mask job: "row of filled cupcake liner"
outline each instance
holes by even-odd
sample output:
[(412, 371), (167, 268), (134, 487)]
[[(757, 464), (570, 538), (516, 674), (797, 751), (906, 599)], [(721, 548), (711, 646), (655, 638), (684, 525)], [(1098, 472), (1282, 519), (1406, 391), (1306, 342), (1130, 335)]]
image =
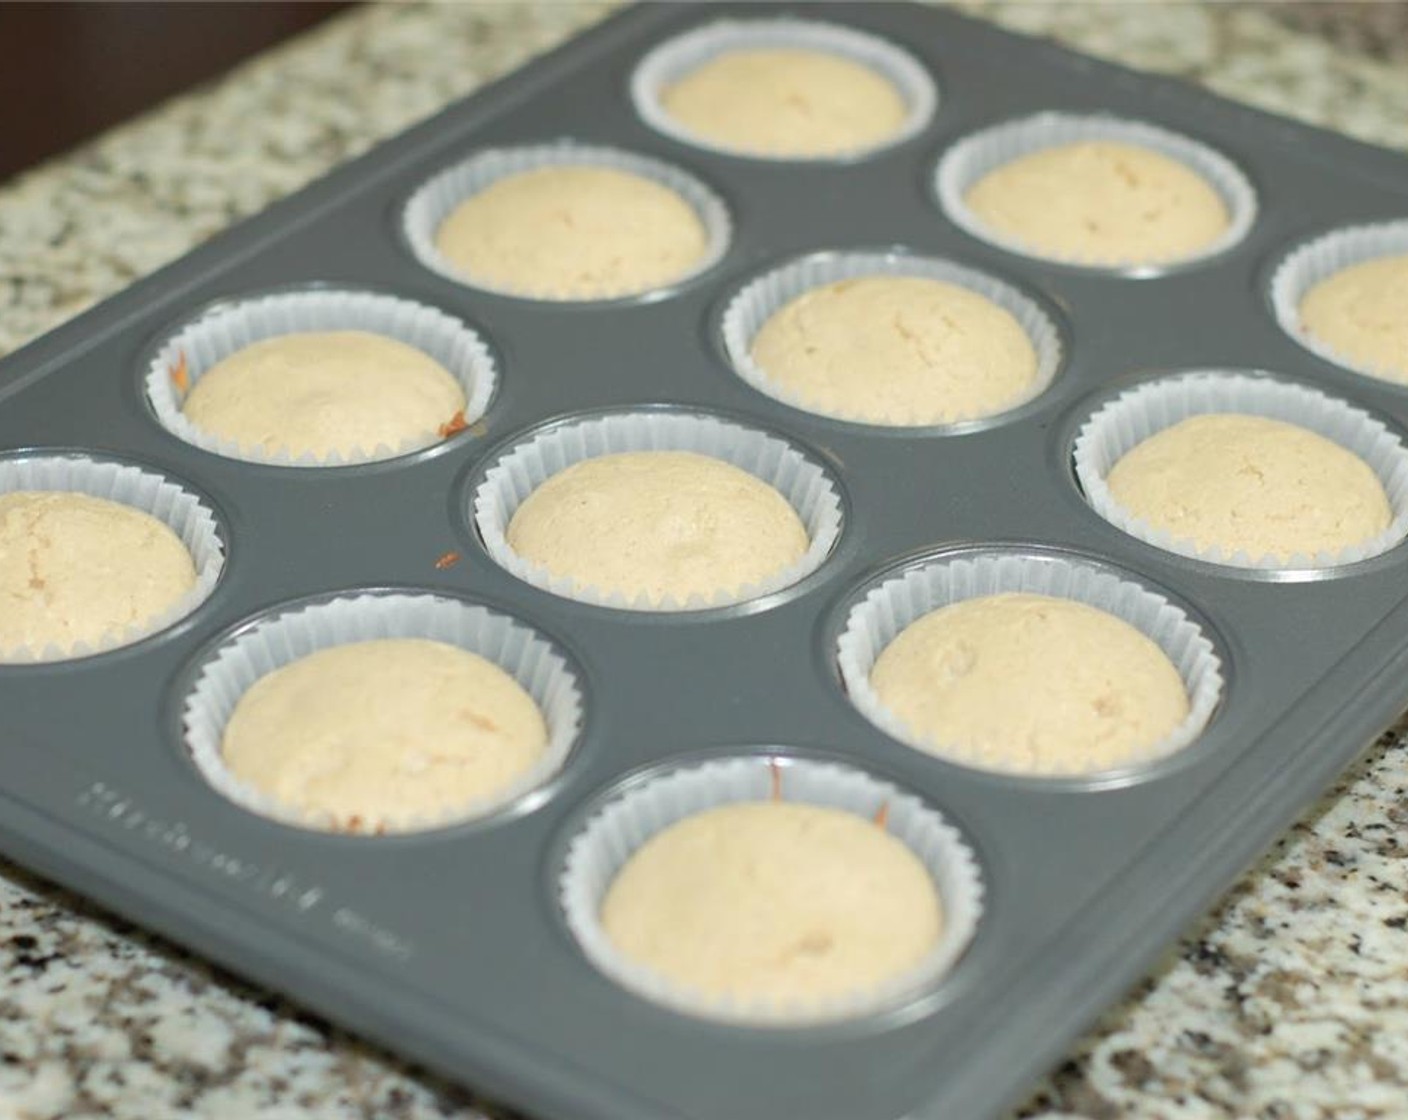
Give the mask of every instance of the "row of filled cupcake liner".
[[(563, 920), (587, 961), (626, 990), (683, 1014), (754, 1027), (784, 1029), (880, 1015), (927, 997), (947, 981), (979, 932), (987, 891), (981, 862), (964, 836), (931, 801), (850, 761), (809, 757), (783, 747), (655, 766), (648, 775), (618, 776), (586, 799), (589, 809), (566, 846), (552, 883)], [(619, 951), (602, 922), (602, 902), (622, 867), (648, 840), (687, 817), (721, 806), (772, 799), (835, 808), (878, 823), (922, 863), (941, 902), (941, 936), (918, 963), (883, 982), (827, 999), (782, 1001), (705, 992), (659, 974)], [(277, 801), (231, 776), (219, 755), (222, 730), (243, 693), (263, 675), (319, 650), (350, 642), (411, 637), (447, 642), (492, 660), (517, 680), (540, 707), (549, 729), (548, 747), (535, 765), (497, 795), (436, 816), (395, 822), (395, 830), (438, 828), (539, 807), (533, 796), (568, 764), (589, 710), (581, 671), (557, 641), (509, 616), (470, 601), (436, 593), (348, 593), (273, 609), (213, 644), (197, 665), (181, 710), (186, 749), (212, 787), (254, 813), (302, 828), (330, 825)], [(1136, 759), (1126, 773), (1185, 747), (1200, 735), (1221, 700), (1224, 678), (1219, 653), (1198, 622), (1157, 591), (1100, 562), (1063, 554), (1007, 548), (937, 555), (876, 577), (850, 598), (834, 656), (839, 678), (862, 714), (883, 730), (922, 749), (862, 687), (875, 651), (910, 621), (951, 602), (1013, 590), (1081, 601), (1120, 617), (1153, 639), (1175, 664), (1189, 694), (1190, 714), (1171, 735)], [(956, 753), (949, 761), (985, 767), (988, 759)]]
[[(940, 93), (931, 71), (907, 51), (877, 35), (824, 21), (786, 17), (778, 19), (718, 20), (693, 29), (657, 45), (636, 65), (629, 82), (629, 97), (637, 116), (654, 131), (687, 145), (733, 156), (791, 162), (854, 162), (910, 141), (929, 127), (939, 108)], [(666, 91), (699, 67), (737, 50), (799, 49), (844, 58), (886, 78), (903, 103), (906, 112), (900, 126), (874, 143), (806, 154), (776, 152), (734, 145), (696, 132), (675, 118), (664, 103)], [(1210, 146), (1156, 125), (1109, 115), (1041, 112), (968, 135), (946, 151), (934, 175), (935, 192), (949, 218), (972, 235), (1017, 253), (1050, 259), (1050, 255), (1015, 237), (989, 229), (965, 203), (966, 192), (981, 177), (999, 165), (1042, 148), (1091, 140), (1104, 140), (1142, 145), (1188, 166), (1211, 184), (1222, 200), (1229, 216), (1227, 228), (1216, 240), (1178, 259), (1154, 264), (1132, 260), (1095, 261), (1064, 257), (1065, 263), (1145, 276), (1217, 255), (1239, 242), (1252, 226), (1258, 203), (1247, 176), (1231, 161)], [(431, 257), (421, 256), (433, 268), (444, 264)], [(408, 232), (419, 224), (410, 219)], [(453, 278), (464, 278), (440, 268)]]
[[(932, 803), (850, 761), (820, 760), (780, 748), (658, 768), (650, 777), (614, 780), (588, 800), (594, 807), (570, 841), (556, 875), (555, 890), (565, 920), (586, 958), (623, 987), (680, 1011), (738, 1023), (785, 1027), (877, 1014), (929, 992), (949, 973), (976, 934), (983, 908), (983, 874), (971, 846)], [(721, 805), (773, 798), (840, 809), (870, 819), (882, 810), (883, 828), (922, 861), (942, 902), (943, 936), (919, 964), (881, 985), (824, 1001), (786, 1003), (713, 997), (667, 980), (618, 953), (600, 922), (601, 901), (617, 873), (646, 840), (685, 817)], [(534, 627), (475, 602), (434, 592), (350, 592), (275, 608), (221, 637), (197, 657), (180, 709), (185, 747), (197, 769), (216, 791), (252, 813), (301, 828), (333, 828), (333, 823), (284, 804), (232, 776), (219, 753), (222, 731), (238, 701), (257, 679), (298, 659), (336, 645), (378, 639), (421, 638), (445, 642), (490, 659), (517, 680), (543, 712), (550, 736), (540, 760), (497, 794), (434, 816), (369, 823), (364, 842), (377, 842), (371, 835), (511, 820), (543, 803), (537, 796), (568, 764), (589, 712), (583, 674), (560, 644)], [(1010, 550), (938, 560), (877, 583), (850, 608), (845, 638), (863, 644), (895, 617), (973, 595), (1018, 590), (1061, 595), (1097, 605), (1138, 625), (1175, 658), (1193, 701), (1189, 721), (1159, 749), (1176, 750), (1211, 716), (1222, 684), (1221, 661), (1198, 624), (1165, 598), (1095, 562)], [(849, 649), (836, 655), (843, 677), (858, 655)]]
[[(614, 609), (657, 612), (710, 610), (765, 598), (797, 584), (822, 568), (845, 531), (845, 506), (836, 469), (792, 439), (697, 410), (664, 406), (573, 417), (519, 434), (486, 458), (462, 502), (466, 520), (489, 557), (524, 583), (559, 596)], [(1391, 550), (1408, 535), (1408, 449), (1393, 428), (1365, 410), (1304, 385), (1263, 374), (1206, 371), (1164, 377), (1134, 385), (1093, 408), (1067, 450), (1076, 483), (1091, 510), (1133, 538), (1224, 571), (1296, 575), (1331, 574)], [(549, 478), (576, 464), (601, 455), (661, 450), (688, 451), (729, 463), (772, 487), (789, 502), (807, 532), (808, 546), (800, 559), (757, 582), (679, 600), (593, 586), (519, 555), (507, 541), (510, 521), (523, 501)], [(1259, 556), (1180, 538), (1129, 513), (1114, 497), (1105, 480), (1116, 463), (1139, 443), (1189, 417), (1216, 412), (1262, 416), (1307, 428), (1355, 455), (1375, 473), (1393, 514), (1384, 531), (1336, 551)], [(0, 493), (22, 490), (73, 490), (128, 504), (165, 522), (190, 550), (197, 572), (195, 588), (155, 620), (110, 634), (95, 647), (0, 650), (0, 663), (70, 659), (131, 643), (195, 611), (216, 586), (228, 546), (212, 506), (187, 486), (142, 468), (79, 454), (53, 455), (27, 450), (0, 459)]]
[[(474, 424), (488, 412), (501, 375), (491, 348), (476, 329), (436, 308), (388, 294), (331, 287), (313, 287), (220, 302), (180, 329), (158, 347), (144, 374), (145, 397), (158, 423), (185, 442), (225, 457), (297, 467), (333, 467), (400, 457), (434, 444), (455, 428)], [(957, 431), (979, 424), (998, 423), (1039, 398), (1052, 385), (1065, 360), (1065, 344), (1055, 316), (1044, 301), (987, 272), (950, 259), (892, 251), (835, 251), (806, 254), (743, 283), (726, 305), (717, 327), (733, 372), (755, 390), (799, 410), (858, 424)], [(954, 414), (939, 422), (914, 412), (862, 413), (822, 403), (773, 379), (752, 356), (753, 340), (772, 315), (806, 292), (835, 282), (869, 276), (914, 277), (949, 283), (979, 294), (1012, 316), (1028, 338), (1035, 354), (1035, 371), (1025, 391), (992, 414)], [(294, 332), (362, 330), (401, 341), (435, 359), (457, 380), (466, 402), (452, 429), (414, 434), (399, 444), (317, 456), (241, 446), (193, 424), (182, 412), (183, 395), (212, 367), (253, 343)], [(1386, 251), (1408, 251), (1408, 222), (1338, 231), (1299, 247), (1282, 261), (1270, 284), (1274, 317), (1292, 338), (1324, 359), (1352, 369), (1357, 367), (1302, 328), (1297, 309), (1305, 292), (1332, 273)], [(1357, 372), (1390, 381), (1389, 371), (1358, 367)]]
[[(408, 247), (421, 264), (447, 279), (482, 291), (532, 300), (556, 302), (598, 302), (665, 299), (720, 262), (732, 241), (733, 218), (719, 192), (696, 174), (667, 162), (616, 147), (565, 139), (551, 143), (484, 149), (432, 176), (411, 195), (401, 213), (401, 228)], [(969, 235), (1015, 255), (1128, 277), (1148, 278), (1219, 256), (1245, 239), (1257, 217), (1257, 199), (1248, 179), (1233, 162), (1206, 145), (1154, 124), (1112, 116), (1045, 112), (996, 125), (960, 140), (947, 149), (933, 172), (932, 195), (946, 218)], [(672, 191), (689, 205), (705, 232), (705, 247), (689, 270), (651, 287), (558, 284), (528, 287), (468, 268), (447, 258), (436, 245), (437, 231), (458, 205), (506, 178), (547, 168), (584, 166), (618, 171), (648, 179)], [(1215, 240), (1184, 255), (1154, 263), (1132, 259), (1098, 260), (1056, 255), (991, 226), (969, 207), (966, 195), (978, 180), (1001, 164), (1047, 147), (1100, 140), (1138, 145), (1186, 165), (1208, 180), (1228, 211), (1228, 226)]]
[[(487, 292), (535, 301), (605, 303), (625, 300), (652, 301), (671, 296), (722, 261), (733, 239), (733, 217), (720, 192), (695, 173), (665, 161), (613, 146), (563, 139), (548, 143), (483, 149), (435, 174), (411, 194), (400, 212), (401, 230), (408, 248), (421, 264), (448, 280)], [(960, 139), (946, 149), (932, 172), (932, 196), (940, 212), (970, 237), (1020, 257), (1128, 278), (1152, 278), (1224, 255), (1247, 238), (1257, 219), (1259, 202), (1250, 181), (1232, 160), (1197, 140), (1145, 121), (1104, 114), (1080, 114), (1050, 111), (1006, 121)], [(570, 286), (522, 287), (470, 271), (446, 258), (436, 246), (436, 232), (458, 205), (505, 178), (543, 168), (584, 166), (611, 169), (646, 178), (674, 192), (690, 206), (705, 231), (706, 247), (688, 271), (651, 288), (574, 288)], [(1050, 253), (989, 225), (967, 205), (967, 193), (981, 178), (1002, 164), (1050, 147), (1094, 141), (1116, 142), (1152, 150), (1193, 170), (1208, 181), (1227, 209), (1228, 225), (1215, 240), (1184, 256), (1153, 262), (1134, 260), (1095, 261)], [(1396, 222), (1387, 221), (1366, 226), (1376, 237), (1366, 249), (1370, 255), (1392, 250)]]
[[(878, 1013), (928, 991), (947, 974), (974, 936), (982, 911), (983, 877), (972, 849), (931, 803), (849, 762), (823, 762), (789, 753), (784, 746), (761, 754), (664, 767), (648, 780), (612, 781), (566, 850), (556, 887), (566, 921), (586, 957), (610, 977), (639, 994), (686, 1013), (760, 1025), (791, 1026)], [(779, 797), (872, 817), (883, 807), (883, 827), (922, 860), (943, 903), (943, 938), (917, 966), (881, 986), (828, 1001), (787, 1004), (710, 997), (666, 980), (620, 955), (600, 924), (600, 902), (623, 863), (650, 837), (687, 816), (723, 804)], [(536, 763), (495, 794), (437, 814), (367, 823), (363, 837), (509, 820), (542, 804), (543, 790), (569, 763), (590, 712), (584, 674), (560, 642), (510, 615), (458, 596), (428, 591), (349, 591), (271, 608), (216, 638), (194, 657), (180, 705), (184, 748), (210, 787), (251, 813), (303, 829), (338, 829), (338, 822), (288, 805), (232, 775), (220, 754), (223, 732), (238, 702), (256, 681), (286, 665), (333, 646), (372, 640), (419, 638), (447, 643), (489, 659), (515, 679), (539, 706), (548, 728), (548, 743)], [(1221, 701), (1224, 681), (1221, 656), (1201, 623), (1163, 595), (1122, 571), (1072, 554), (995, 547), (941, 553), (873, 578), (843, 603), (844, 625), (833, 654), (839, 682), (863, 716), (901, 742), (959, 764), (991, 769), (992, 760), (959, 747), (937, 751), (891, 718), (866, 684), (875, 653), (911, 621), (951, 603), (1003, 592), (1042, 594), (1082, 602), (1119, 617), (1154, 640), (1175, 665), (1189, 696), (1189, 714), (1175, 731), (1121, 768), (1128, 775), (1187, 746), (1203, 732)]]
[[(1224, 696), (1223, 655), (1210, 627), (1149, 582), (1101, 560), (1036, 546), (994, 545), (942, 550), (907, 560), (849, 590), (836, 606), (837, 632), (825, 640), (834, 675), (830, 681), (868, 722), (901, 744), (960, 766), (1042, 779), (1109, 780), (1145, 773), (1151, 764), (1177, 753), (1202, 736)], [(1156, 644), (1178, 673), (1189, 701), (1188, 714), (1166, 737), (1126, 756), (1115, 767), (1096, 769), (1089, 763), (1021, 760), (1014, 755), (994, 755), (967, 743), (935, 740), (900, 721), (876, 694), (869, 680), (878, 655), (911, 623), (952, 604), (1007, 593), (1038, 595), (1084, 604), (1121, 620)], [(266, 609), (212, 639), (192, 659), (180, 710), (185, 747), (204, 776), (229, 799), (263, 816), (308, 828), (353, 832), (338, 821), (277, 800), (234, 777), (225, 767), (220, 745), (235, 707), (254, 683), (282, 667), (324, 649), (365, 641), (420, 638), (452, 645), (484, 658), (514, 677), (542, 711), (549, 741), (540, 760), (517, 780), (485, 800), (453, 807), (442, 815), (364, 822), (365, 830), (418, 831), (487, 816), (540, 787), (562, 769), (578, 741), (591, 707), (583, 687), (584, 674), (563, 642), (518, 619), (455, 591), (366, 589), (334, 592)]]

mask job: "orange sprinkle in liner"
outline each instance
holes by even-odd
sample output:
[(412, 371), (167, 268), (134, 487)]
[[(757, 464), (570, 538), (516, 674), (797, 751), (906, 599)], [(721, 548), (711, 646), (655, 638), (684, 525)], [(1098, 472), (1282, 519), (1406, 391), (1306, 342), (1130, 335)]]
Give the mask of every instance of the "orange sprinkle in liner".
[(464, 410), (460, 409), (446, 422), (439, 426), (438, 433), (443, 438), (447, 438), (466, 429), (468, 425), (465, 418)]
[(170, 378), (177, 391), (183, 395), (189, 390), (188, 364), (184, 350), (178, 350), (176, 366), (170, 371)]
[(461, 554), (456, 551), (450, 551), (443, 554), (435, 561), (434, 566), (437, 570), (444, 570), (453, 566), (459, 562), (461, 558)]
[[(775, 802), (782, 800), (781, 777), (781, 769), (775, 759), (770, 759), (768, 763), (771, 777), (771, 800)], [(884, 801), (872, 817), (875, 825), (883, 830), (887, 828), (890, 809), (889, 801)]]

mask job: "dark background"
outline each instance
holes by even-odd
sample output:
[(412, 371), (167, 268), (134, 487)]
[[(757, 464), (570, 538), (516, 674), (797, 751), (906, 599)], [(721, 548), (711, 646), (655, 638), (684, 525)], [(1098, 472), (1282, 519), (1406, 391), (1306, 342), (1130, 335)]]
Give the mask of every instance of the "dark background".
[(165, 2), (0, 2), (0, 181), (187, 88), (222, 73), (240, 61), (349, 8), (346, 0), (258, 2), (231, 0), (219, 3)]

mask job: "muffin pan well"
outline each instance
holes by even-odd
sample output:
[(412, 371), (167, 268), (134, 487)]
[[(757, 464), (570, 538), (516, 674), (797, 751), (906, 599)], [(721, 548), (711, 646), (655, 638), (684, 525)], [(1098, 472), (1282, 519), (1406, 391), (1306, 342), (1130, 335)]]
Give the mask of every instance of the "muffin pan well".
[[(218, 526), (224, 566), (207, 599), (154, 635), (74, 661), (0, 666), (0, 847), (17, 860), (394, 1049), (545, 1120), (984, 1118), (1013, 1100), (1408, 702), (1408, 551), (1401, 543), (1327, 571), (1238, 570), (1148, 544), (1100, 517), (1080, 490), (1072, 453), (1085, 423), (1128, 388), (1206, 369), (1311, 387), (1370, 416), (1401, 443), (1408, 415), (1403, 387), (1366, 378), (1308, 351), (1278, 325), (1269, 296), (1272, 273), (1293, 248), (1334, 229), (1393, 221), (1408, 214), (1408, 160), (936, 11), (886, 5), (796, 10), (900, 45), (935, 78), (938, 108), (911, 138), (845, 161), (753, 160), (685, 144), (642, 121), (630, 97), (633, 67), (670, 38), (753, 8), (657, 6), (631, 11), (371, 153), (0, 363), (0, 449), (8, 457), (75, 453), (134, 464), (198, 493)], [(934, 811), (975, 857), (983, 907), (965, 951), (945, 971), (882, 1007), (821, 1025), (746, 1027), (680, 1012), (618, 984), (582, 950), (563, 909), (562, 881), (572, 847), (616, 798), (709, 760), (771, 757), (841, 765)], [(246, 809), (211, 786), (189, 754), (184, 717), (204, 669), (288, 606), (400, 592), (478, 606), (540, 638), (572, 672), (581, 718), (559, 767), (503, 809), (423, 832), (367, 837), (292, 826)], [(1222, 691), (1195, 741), (1130, 771), (1058, 778), (984, 772), (911, 749), (868, 720), (845, 693), (836, 651), (852, 607), (891, 576), (987, 549), (1107, 570), (1177, 606), (1217, 653)], [(828, 479), (840, 530), (814, 568), (754, 599), (697, 611), (635, 611), (568, 598), (524, 581), (493, 560), (474, 523), (474, 498), (497, 461), (530, 438), (595, 416), (665, 409), (709, 416), (785, 442)], [(311, 470), (237, 459), (190, 444), (158, 423), (143, 386), (152, 357), (204, 308), (314, 286), (382, 293), (439, 311), (482, 339), (496, 371), (485, 414), (449, 439), (390, 459)], [(1003, 281), (1039, 302), (1061, 337), (1061, 369), (1039, 395), (991, 423), (906, 429), (809, 414), (756, 390), (733, 371), (721, 326), (728, 303), (750, 280), (820, 251), (938, 257)], [(707, 184), (726, 208), (730, 235), (716, 263), (660, 294), (569, 304), (489, 293), (437, 273), (413, 253), (402, 221), (419, 189), (480, 151), (566, 141), (638, 154)], [(1224, 252), (1156, 275), (1124, 275), (1026, 258), (969, 234), (947, 217), (934, 188), (939, 159), (964, 136), (1047, 111), (1144, 120), (1225, 154), (1255, 188), (1256, 216)]]

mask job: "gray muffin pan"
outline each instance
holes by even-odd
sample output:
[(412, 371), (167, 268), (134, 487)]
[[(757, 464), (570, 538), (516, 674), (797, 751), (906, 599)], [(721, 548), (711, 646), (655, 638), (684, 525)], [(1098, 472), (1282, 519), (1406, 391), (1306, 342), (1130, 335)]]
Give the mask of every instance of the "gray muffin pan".
[[(651, 45), (724, 12), (671, 6), (635, 9), (384, 145), (0, 363), (0, 448), (98, 453), (150, 466), (203, 494), (217, 512), (230, 554), (224, 578), (194, 615), (138, 644), (80, 661), (0, 668), (0, 844), (11, 858), (415, 1060), (535, 1115), (573, 1120), (988, 1117), (1012, 1102), (1403, 708), (1408, 690), (1408, 548), (1318, 578), (1276, 579), (1217, 568), (1142, 545), (1087, 508), (1070, 470), (1072, 438), (1091, 411), (1126, 385), (1195, 367), (1260, 369), (1320, 387), (1404, 428), (1408, 391), (1343, 371), (1305, 352), (1274, 325), (1265, 292), (1271, 268), (1296, 243), (1327, 228), (1408, 213), (1408, 161), (935, 10), (857, 4), (817, 13), (902, 43), (936, 76), (941, 102), (931, 123), (905, 143), (851, 164), (770, 163), (713, 154), (656, 134), (637, 119), (626, 90), (632, 66)], [(555, 891), (564, 849), (596, 805), (642, 775), (703, 756), (776, 751), (843, 760), (919, 794), (962, 830), (982, 863), (987, 906), (972, 946), (942, 982), (888, 1014), (807, 1030), (748, 1030), (685, 1017), (628, 994), (589, 965), (564, 926)], [(178, 712), (199, 660), (253, 618), (288, 602), (377, 587), (431, 589), (514, 614), (560, 644), (583, 678), (585, 727), (568, 764), (538, 796), (487, 820), (418, 835), (363, 839), (292, 828), (254, 816), (212, 791), (183, 752)], [(841, 693), (832, 651), (849, 604), (881, 575), (927, 555), (997, 544), (1089, 557), (1167, 595), (1204, 624), (1224, 663), (1227, 691), (1205, 734), (1184, 752), (1117, 782), (1044, 781), (965, 770), (900, 745), (871, 726)], [(468, 521), (469, 496), (480, 474), (527, 430), (571, 415), (651, 403), (703, 409), (781, 434), (826, 465), (841, 487), (847, 523), (832, 556), (804, 581), (761, 602), (693, 615), (650, 615), (573, 603), (520, 583), (489, 560)], [(186, 445), (156, 424), (139, 387), (153, 348), (205, 305), (235, 296), (315, 282), (372, 287), (446, 309), (483, 331), (500, 363), (501, 386), (482, 423), (430, 450), (374, 465), (305, 471), (226, 459)], [(1003, 276), (1050, 307), (1063, 329), (1068, 357), (1047, 393), (999, 423), (958, 434), (851, 426), (795, 410), (753, 391), (728, 368), (717, 330), (723, 304), (751, 276), (816, 249), (888, 247), (945, 255)], [(732, 210), (734, 239), (720, 264), (663, 299), (561, 307), (480, 293), (429, 272), (412, 257), (397, 226), (402, 204), (427, 176), (482, 146), (562, 138), (614, 144), (677, 164), (714, 186)], [(977, 127), (1049, 108), (1119, 112), (1202, 138), (1235, 159), (1255, 183), (1261, 209), (1247, 239), (1215, 260), (1139, 280), (1032, 262), (970, 238), (939, 212), (931, 172), (946, 146)]]

